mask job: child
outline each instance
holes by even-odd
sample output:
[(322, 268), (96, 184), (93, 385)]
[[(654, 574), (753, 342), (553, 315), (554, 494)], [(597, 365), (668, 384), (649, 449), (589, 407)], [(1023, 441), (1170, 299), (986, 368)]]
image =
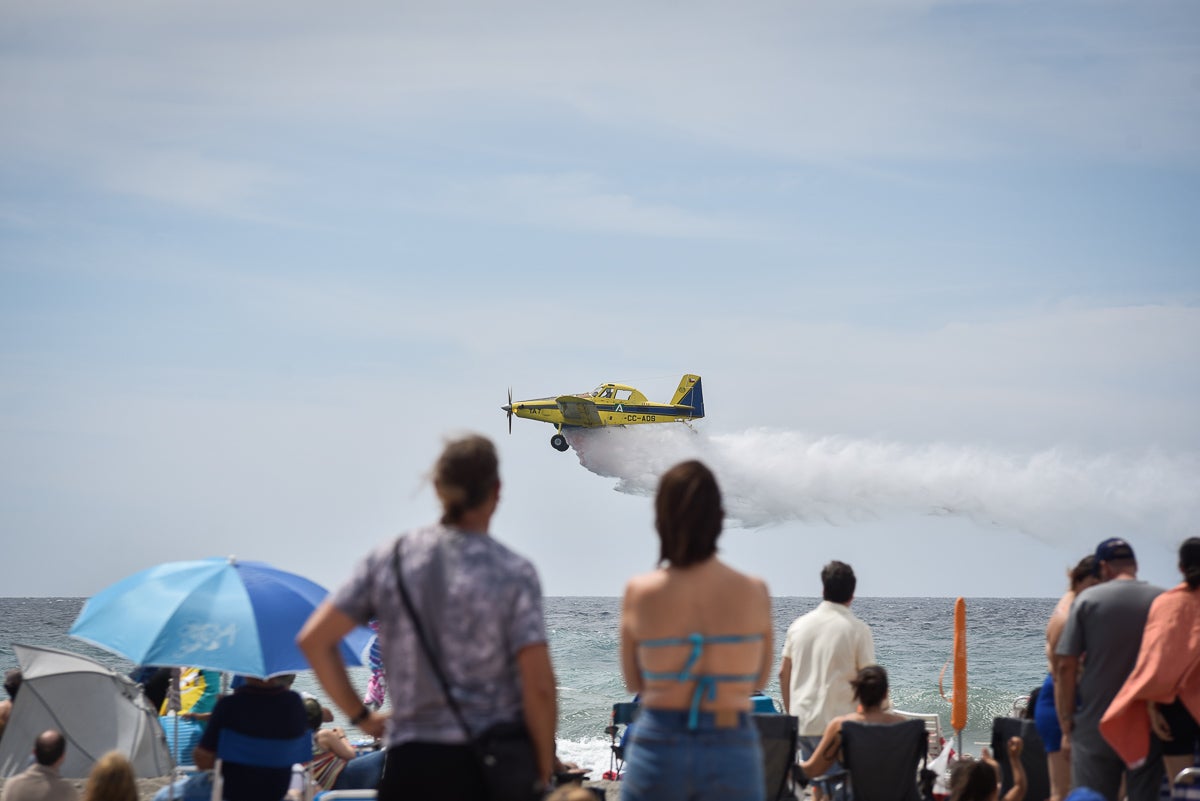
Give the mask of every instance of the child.
[(950, 783), (951, 801), (1023, 801), (1028, 785), (1020, 758), (1024, 742), (1018, 737), (1011, 737), (1008, 743), (1008, 757), (1014, 784), (1001, 800), (999, 796), (1001, 771), (988, 749), (983, 748), (981, 760), (964, 759), (957, 762), (952, 769)]

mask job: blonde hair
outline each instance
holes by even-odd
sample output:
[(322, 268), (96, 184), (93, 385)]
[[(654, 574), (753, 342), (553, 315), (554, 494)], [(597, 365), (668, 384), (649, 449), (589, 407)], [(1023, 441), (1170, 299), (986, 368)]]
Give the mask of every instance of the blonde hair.
[(84, 801), (139, 801), (135, 775), (131, 763), (122, 752), (113, 750), (103, 755), (94, 765), (88, 777), (83, 797)]

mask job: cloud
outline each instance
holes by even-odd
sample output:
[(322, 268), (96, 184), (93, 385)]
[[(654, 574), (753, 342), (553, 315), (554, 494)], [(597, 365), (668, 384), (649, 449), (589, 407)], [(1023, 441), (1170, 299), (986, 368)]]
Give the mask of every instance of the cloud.
[(672, 204), (650, 202), (627, 192), (607, 186), (598, 176), (581, 173), (511, 174), (489, 179), (457, 180), (439, 192), (431, 202), (447, 212), (499, 222), (583, 231), (688, 238), (746, 238), (762, 235), (766, 231), (756, 223), (692, 211)]
[[(1082, 2), (1054, 8), (998, 3), (757, 3), (745, 8), (710, 2), (690, 6), (684, 21), (675, 7), (638, 4), (573, 5), (452, 3), (427, 6), (363, 2), (348, 10), (314, 3), (276, 4), (149, 5), (130, 1), (91, 9), (50, 3), (6, 9), (14, 44), (0, 54), (0, 97), (21, 126), (8, 126), (2, 142), (71, 163), (96, 151), (146, 147), (152, 152), (195, 152), (227, 164), (254, 162), (270, 170), (272, 148), (321, 147), (334, 135), (356, 142), (470, 141), (473, 150), (485, 152), (492, 133), (517, 119), (529, 133), (520, 156), (535, 160), (561, 131), (549, 121), (582, 123), (611, 137), (640, 136), (668, 156), (677, 145), (703, 143), (729, 156), (762, 156), (796, 161), (949, 160), (1040, 155), (1195, 162), (1200, 134), (1200, 52), (1188, 3), (1152, 2), (1133, 10), (1118, 4)], [(587, 162), (587, 145), (577, 142), (576, 160)], [(604, 210), (621, 213), (619, 192)]]
[(110, 190), (122, 194), (132, 195), (219, 215), (267, 222), (273, 219), (258, 209), (264, 197), (280, 191), (289, 182), (284, 175), (262, 164), (211, 157), (196, 153), (180, 152), (114, 153), (111, 162), (99, 165), (100, 179)]

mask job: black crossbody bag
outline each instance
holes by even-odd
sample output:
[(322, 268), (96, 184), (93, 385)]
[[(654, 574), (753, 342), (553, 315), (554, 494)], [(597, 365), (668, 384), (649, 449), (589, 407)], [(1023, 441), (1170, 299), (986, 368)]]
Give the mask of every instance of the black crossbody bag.
[(539, 777), (533, 744), (523, 721), (504, 722), (493, 725), (477, 736), (472, 732), (451, 692), (449, 683), (439, 663), (435, 658), (431, 644), (417, 614), (402, 577), (401, 568), (400, 543), (396, 542), (393, 563), (398, 588), (424, 654), (439, 683), (448, 705), (467, 737), (479, 760), (487, 788), (488, 801), (534, 801), (542, 797), (542, 784)]

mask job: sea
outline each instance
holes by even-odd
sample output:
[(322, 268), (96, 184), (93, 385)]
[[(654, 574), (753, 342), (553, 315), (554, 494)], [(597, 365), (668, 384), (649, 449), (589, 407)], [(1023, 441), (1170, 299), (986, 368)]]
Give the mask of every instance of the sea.
[[(545, 599), (546, 624), (558, 688), (558, 756), (592, 769), (594, 779), (610, 767), (611, 741), (606, 732), (614, 703), (632, 699), (623, 684), (618, 658), (620, 597), (551, 597)], [(962, 752), (975, 754), (989, 742), (993, 718), (1011, 715), (1016, 704), (1042, 683), (1046, 670), (1043, 631), (1057, 598), (967, 598), (968, 721), (961, 738)], [(888, 669), (893, 706), (905, 711), (940, 714), (943, 731), (953, 742), (949, 703), (939, 691), (939, 676), (952, 654), (954, 598), (855, 598), (851, 609), (873, 629), (877, 662)], [(68, 633), (86, 598), (0, 598), (0, 673), (18, 665), (10, 643), (54, 647), (86, 655), (116, 670), (128, 672), (134, 667), (128, 660), (71, 638)], [(776, 656), (774, 672), (778, 671), (778, 651), (791, 620), (817, 606), (818, 598), (780, 597), (773, 599)], [(301, 672), (293, 688), (311, 693), (325, 701), (325, 695), (310, 673)], [(351, 668), (352, 678), (361, 691), (366, 685), (368, 674), (363, 668)], [(780, 703), (778, 679), (773, 677), (765, 692)], [(943, 683), (946, 699), (950, 696), (952, 670), (946, 668)]]

